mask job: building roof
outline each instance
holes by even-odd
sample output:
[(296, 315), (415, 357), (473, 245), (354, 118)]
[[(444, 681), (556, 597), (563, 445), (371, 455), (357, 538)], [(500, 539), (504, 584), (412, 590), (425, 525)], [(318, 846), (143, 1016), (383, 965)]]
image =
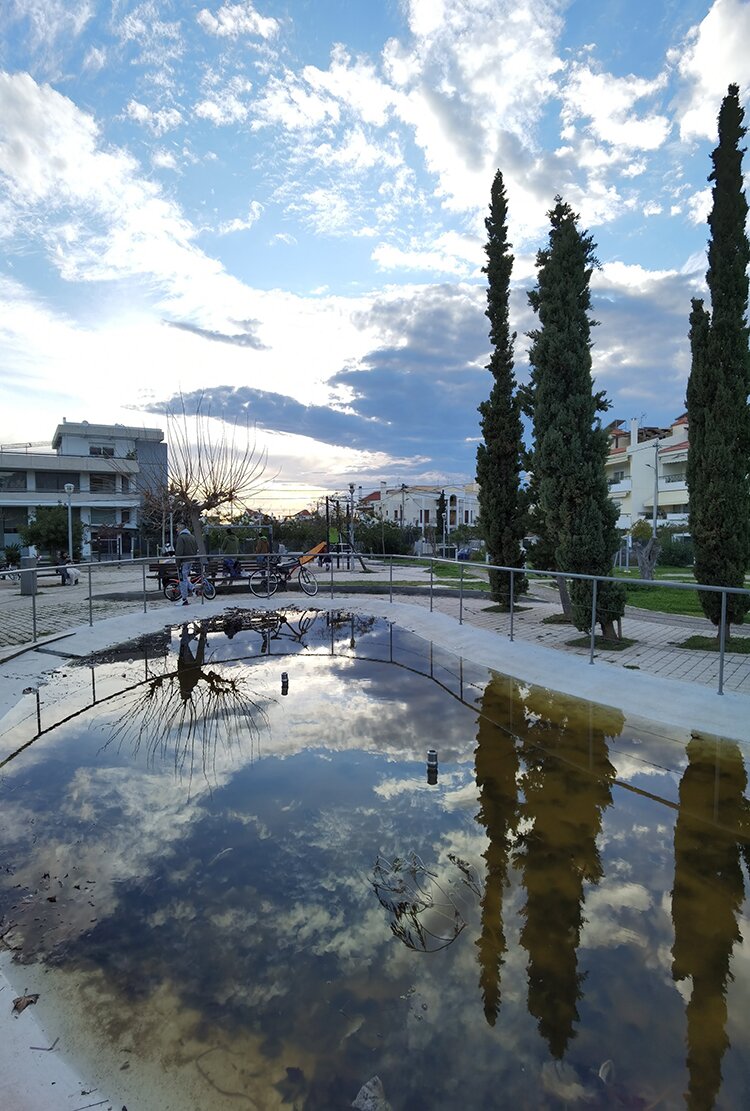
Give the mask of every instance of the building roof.
[(686, 439), (674, 444), (658, 449), (661, 455), (669, 452), (682, 451), (687, 451), (689, 448), (689, 441)]
[(164, 434), (162, 430), (157, 428), (133, 427), (120, 424), (109, 424), (91, 423), (87, 421), (77, 422), (69, 422), (63, 419), (63, 423), (58, 425), (53, 436), (52, 447), (56, 449), (61, 446), (62, 438), (64, 434), (83, 436), (94, 439), (99, 438), (141, 440), (160, 442), (164, 441)]

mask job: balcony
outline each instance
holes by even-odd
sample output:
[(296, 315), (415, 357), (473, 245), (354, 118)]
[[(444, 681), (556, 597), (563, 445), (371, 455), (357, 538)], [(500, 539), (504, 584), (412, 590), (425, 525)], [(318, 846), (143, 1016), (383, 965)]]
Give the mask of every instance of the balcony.
[(660, 479), (660, 482), (664, 482), (666, 484), (676, 484), (682, 486), (686, 486), (686, 474), (682, 473), (671, 473), (669, 474), (663, 474)]
[(616, 480), (613, 479), (608, 481), (608, 492), (610, 496), (629, 493), (632, 489), (632, 480), (629, 478), (625, 478)]

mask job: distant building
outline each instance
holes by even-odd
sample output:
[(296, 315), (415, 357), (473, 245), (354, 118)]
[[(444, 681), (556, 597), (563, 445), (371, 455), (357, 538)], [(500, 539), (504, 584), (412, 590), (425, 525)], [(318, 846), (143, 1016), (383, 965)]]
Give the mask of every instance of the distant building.
[(377, 517), (403, 525), (417, 526), (424, 532), (425, 527), (435, 527), (437, 523), (438, 504), (442, 491), (446, 500), (446, 533), (448, 534), (459, 525), (475, 526), (479, 516), (478, 488), (476, 483), (436, 485), (401, 485), (389, 487), (386, 483), (380, 483), (380, 489), (359, 499), (358, 505), (363, 508), (370, 508)]
[(687, 414), (682, 414), (667, 428), (640, 425), (639, 419), (631, 419), (627, 428), (622, 420), (614, 421), (608, 428), (610, 446), (606, 466), (610, 496), (618, 505), (620, 512), (617, 528), (628, 531), (639, 519), (653, 520), (655, 489), (658, 522), (687, 528), (689, 511), (686, 467), (689, 447)]
[(139, 512), (143, 493), (148, 489), (163, 489), (167, 483), (167, 447), (162, 429), (68, 422), (64, 420), (55, 430), (50, 450), (42, 450), (39, 445), (0, 445), (0, 545), (20, 544), (18, 527), (34, 519), (38, 507), (68, 504), (65, 484), (72, 484), (71, 506), (74, 519), (79, 519), (83, 527), (83, 556), (90, 559), (91, 553), (105, 555), (128, 555), (132, 553), (139, 528)]

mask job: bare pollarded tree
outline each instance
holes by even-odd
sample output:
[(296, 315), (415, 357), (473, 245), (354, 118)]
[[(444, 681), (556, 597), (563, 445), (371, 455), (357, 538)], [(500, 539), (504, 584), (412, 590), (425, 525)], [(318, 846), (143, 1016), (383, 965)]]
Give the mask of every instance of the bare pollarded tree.
[(188, 407), (180, 394), (175, 404), (165, 409), (167, 423), (169, 495), (175, 512), (188, 520), (197, 539), (201, 553), (205, 554), (201, 526), (201, 516), (208, 513), (237, 508), (241, 511), (250, 508), (249, 501), (262, 491), (267, 463), (267, 449), (258, 447), (255, 431), (249, 423), (218, 421), (213, 418), (209, 406), (204, 406), (202, 394)]

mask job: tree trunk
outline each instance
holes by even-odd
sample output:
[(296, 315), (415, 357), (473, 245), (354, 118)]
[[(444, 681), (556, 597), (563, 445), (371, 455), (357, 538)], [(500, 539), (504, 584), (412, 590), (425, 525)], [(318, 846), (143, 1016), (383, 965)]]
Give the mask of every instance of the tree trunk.
[(600, 625), (603, 638), (607, 640), (617, 641), (619, 638), (617, 629), (613, 620), (609, 619), (600, 621)]
[(203, 557), (207, 555), (205, 546), (205, 542), (201, 525), (200, 510), (193, 505), (190, 510), (192, 530), (194, 536), (197, 542), (198, 548), (198, 554)]
[(633, 547), (638, 564), (640, 578), (646, 580), (654, 580), (654, 571), (661, 549), (659, 541), (653, 537), (645, 544), (641, 541), (634, 542)]
[(557, 576), (556, 579), (559, 591), (561, 604), (564, 614), (567, 619), (572, 620), (573, 613), (571, 600), (567, 582), (563, 576)]

